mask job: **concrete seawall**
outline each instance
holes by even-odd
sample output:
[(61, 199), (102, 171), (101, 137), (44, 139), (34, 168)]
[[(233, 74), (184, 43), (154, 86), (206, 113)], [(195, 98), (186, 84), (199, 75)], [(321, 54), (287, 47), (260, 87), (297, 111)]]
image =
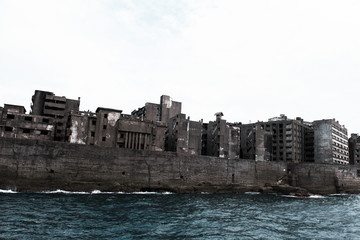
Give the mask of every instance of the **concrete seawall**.
[(357, 168), (350, 166), (340, 166), (321, 164), (288, 164), (284, 162), (271, 162), (237, 159), (224, 159), (215, 157), (180, 155), (176, 153), (133, 150), (126, 149), (104, 148), (94, 146), (35, 140), (0, 138), (0, 189), (16, 189), (20, 191), (39, 191), (60, 189), (74, 191), (91, 191), (96, 189), (103, 191), (170, 191), (182, 193), (215, 192), (235, 192), (258, 191), (264, 186), (277, 184), (280, 179), (285, 179), (293, 186), (305, 188), (311, 192), (325, 194), (343, 192), (360, 193), (360, 179), (357, 175)]

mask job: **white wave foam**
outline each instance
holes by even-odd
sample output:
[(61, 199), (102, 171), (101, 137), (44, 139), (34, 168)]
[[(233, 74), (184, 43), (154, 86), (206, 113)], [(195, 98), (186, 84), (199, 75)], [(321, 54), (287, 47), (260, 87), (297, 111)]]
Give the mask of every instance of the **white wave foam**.
[(328, 196), (347, 196), (351, 194), (342, 193), (338, 193), (336, 194), (331, 194)]
[(159, 194), (156, 192), (134, 192), (130, 194), (141, 194), (145, 195), (150, 194)]
[[(99, 190), (94, 190), (90, 192), (77, 192), (67, 191), (59, 189), (58, 189), (54, 191), (43, 191), (39, 193), (50, 194), (90, 194), (94, 195), (99, 194), (130, 194), (149, 195), (153, 194), (153, 195), (157, 194), (162, 195), (175, 194), (172, 192), (121, 192), (123, 191), (117, 192), (103, 192)], [(2, 190), (3, 191), (12, 191), (10, 190)], [(0, 189), (0, 194), (1, 192), (1, 190)]]
[(245, 192), (245, 194), (250, 195), (257, 195), (261, 193), (259, 192)]
[(91, 194), (88, 192), (75, 192), (67, 191), (59, 189), (58, 189), (54, 191), (44, 191), (40, 193), (51, 194), (59, 194), (57, 193), (66, 194)]
[(103, 193), (99, 190), (94, 190), (90, 193), (93, 194), (100, 194)]
[(171, 192), (133, 192), (128, 194), (132, 194), (147, 195), (161, 195), (174, 194)]
[(10, 190), (6, 190), (0, 189), (0, 193), (18, 193), (16, 191)]
[(116, 194), (116, 192), (103, 192), (99, 190), (94, 190), (90, 193), (93, 194)]
[(309, 198), (325, 198), (325, 196), (319, 195), (310, 195)]

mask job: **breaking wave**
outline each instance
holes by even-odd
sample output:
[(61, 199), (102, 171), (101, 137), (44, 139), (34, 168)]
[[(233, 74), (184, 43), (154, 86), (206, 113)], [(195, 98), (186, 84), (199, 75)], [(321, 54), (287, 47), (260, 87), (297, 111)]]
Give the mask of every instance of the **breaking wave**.
[[(162, 195), (173, 194), (175, 193), (169, 192), (146, 192), (148, 191), (142, 192), (121, 192), (123, 191), (117, 192), (103, 192), (99, 190), (94, 190), (90, 192), (83, 192), (69, 191), (58, 189), (54, 191), (43, 191), (39, 193), (50, 194), (90, 194), (94, 195), (99, 194), (110, 194), (108, 195), (115, 194), (128, 194), (147, 195)], [(10, 190), (0, 190), (0, 194), (1, 192), (2, 191), (12, 191)]]
[(0, 193), (18, 193), (18, 192), (11, 190), (6, 190), (0, 189)]

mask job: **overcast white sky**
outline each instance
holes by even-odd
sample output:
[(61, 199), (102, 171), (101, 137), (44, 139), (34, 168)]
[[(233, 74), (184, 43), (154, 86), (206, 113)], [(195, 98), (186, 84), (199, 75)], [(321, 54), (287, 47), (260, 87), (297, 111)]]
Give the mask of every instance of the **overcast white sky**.
[(213, 120), (215, 112), (223, 111), (225, 120), (245, 123), (263, 121), (283, 113), (291, 118), (300, 117), (307, 121), (335, 118), (347, 127), (349, 132), (360, 133), (359, 89), (360, 91), (360, 1), (305, 0), (297, 1), (285, 0), (281, 1), (259, 0), (249, 1), (231, 0), (118, 0), (114, 1), (70, 0), (54, 1), (0, 0), (0, 103), (24, 105), (29, 113), (31, 98), (35, 89), (51, 91), (58, 95), (76, 99), (81, 96), (80, 109), (95, 111), (98, 106), (120, 109), (126, 114), (148, 102), (159, 103), (161, 94), (169, 95), (175, 100), (183, 103), (183, 112), (196, 121), (202, 119), (206, 121)]

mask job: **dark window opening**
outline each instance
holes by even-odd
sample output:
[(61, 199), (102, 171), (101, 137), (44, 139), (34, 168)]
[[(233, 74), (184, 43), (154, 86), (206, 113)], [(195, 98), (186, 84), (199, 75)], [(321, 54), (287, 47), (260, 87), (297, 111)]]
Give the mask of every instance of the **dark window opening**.
[(63, 126), (63, 123), (62, 122), (58, 122), (57, 125), (59, 126)]
[(61, 111), (65, 109), (61, 107), (46, 106), (45, 105), (45, 109), (48, 110)]
[(91, 132), (91, 137), (94, 137), (95, 136), (95, 132)]
[(45, 118), (41, 120), (43, 121), (41, 122), (45, 123), (49, 123), (49, 119)]
[(62, 133), (62, 131), (61, 130), (57, 130), (57, 133)]
[(106, 141), (106, 137), (102, 137), (102, 141), (106, 142), (104, 141)]
[(32, 117), (25, 117), (25, 121), (32, 121)]
[(120, 138), (124, 138), (124, 134), (122, 132), (120, 135)]
[(93, 120), (92, 123), (92, 125), (96, 125), (96, 120)]
[(12, 132), (13, 130), (13, 128), (11, 127), (5, 127), (5, 131), (8, 132)]
[(26, 134), (30, 133), (30, 129), (23, 129), (23, 133), (28, 133)]
[(360, 169), (358, 169), (357, 172), (357, 177), (360, 177)]
[(7, 117), (7, 119), (14, 119), (16, 117), (14, 115), (8, 114)]
[(107, 125), (103, 125), (103, 129), (107, 129)]
[(123, 143), (119, 143), (118, 146), (120, 148), (125, 148), (125, 144)]
[(48, 135), (48, 131), (44, 130), (43, 130), (39, 133), (42, 135)]
[(107, 118), (108, 116), (108, 114), (104, 114), (104, 118)]

